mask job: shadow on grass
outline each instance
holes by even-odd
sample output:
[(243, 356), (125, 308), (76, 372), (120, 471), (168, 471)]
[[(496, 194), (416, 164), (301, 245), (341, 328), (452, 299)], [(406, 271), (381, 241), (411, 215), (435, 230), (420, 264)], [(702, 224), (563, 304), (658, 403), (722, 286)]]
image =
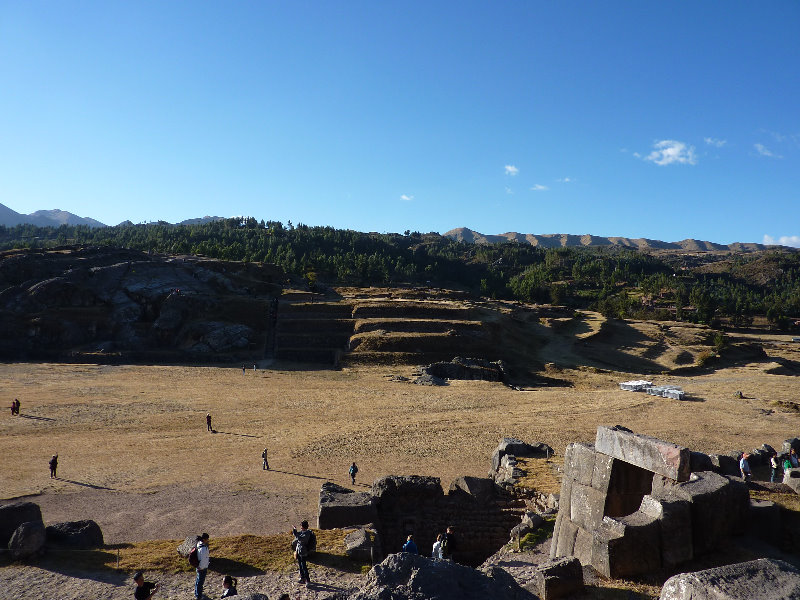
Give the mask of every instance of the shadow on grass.
[(344, 555), (338, 555), (329, 553), (322, 551), (317, 551), (307, 559), (307, 562), (313, 565), (323, 566), (345, 572), (357, 574), (362, 573), (363, 564), (355, 561)]
[(51, 418), (38, 416), (26, 414), (19, 414), (18, 416), (23, 418), (42, 421), (54, 421), (57, 419)]
[(297, 473), (275, 469), (274, 468), (269, 470), (273, 472), (284, 474), (308, 478), (327, 481), (328, 478), (312, 475)]
[(256, 435), (240, 433), (230, 432), (217, 430), (213, 430), (213, 433), (223, 434), (228, 435), (232, 435), (244, 437), (256, 438), (261, 437)]
[(101, 549), (91, 550), (59, 549), (48, 548), (47, 554), (33, 564), (43, 569), (71, 577), (77, 577), (117, 585), (124, 585), (129, 582), (131, 575), (123, 569), (116, 569), (117, 553), (115, 549), (129, 547), (129, 544), (120, 544), (113, 546), (107, 546)]
[(79, 486), (86, 487), (98, 490), (102, 490), (117, 491), (113, 488), (98, 485), (66, 479), (62, 477), (55, 477), (54, 479)]
[(212, 557), (209, 567), (210, 570), (221, 575), (228, 574), (239, 577), (242, 576), (249, 576), (262, 575), (267, 572), (262, 569), (260, 569), (250, 564), (236, 560), (222, 557)]

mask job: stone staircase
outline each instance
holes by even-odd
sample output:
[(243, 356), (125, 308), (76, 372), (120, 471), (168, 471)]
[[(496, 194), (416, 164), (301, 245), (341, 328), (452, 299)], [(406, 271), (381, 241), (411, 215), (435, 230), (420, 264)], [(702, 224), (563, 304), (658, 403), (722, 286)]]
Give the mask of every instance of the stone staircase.
[(307, 293), (304, 298), (282, 297), (278, 304), (274, 341), (274, 357), (280, 360), (299, 362), (322, 363), (338, 366), (342, 353), (347, 350), (348, 344), (354, 328), (352, 313), (353, 308), (350, 304), (337, 301), (315, 301)]

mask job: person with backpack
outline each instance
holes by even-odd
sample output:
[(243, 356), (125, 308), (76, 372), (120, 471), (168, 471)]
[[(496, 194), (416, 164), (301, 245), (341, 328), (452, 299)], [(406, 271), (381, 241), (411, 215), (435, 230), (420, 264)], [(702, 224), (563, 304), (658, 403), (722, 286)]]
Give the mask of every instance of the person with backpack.
[(265, 448), (262, 453), (261, 458), (262, 456), (262, 469), (265, 470), (269, 470), (268, 457), (268, 452), (267, 448)]
[(195, 589), (194, 594), (196, 599), (201, 600), (203, 597), (203, 588), (210, 560), (210, 553), (208, 545), (209, 534), (204, 532), (196, 538), (196, 543), (195, 547), (189, 555), (189, 563), (196, 568), (196, 572)]
[(304, 584), (308, 587), (311, 583), (306, 561), (311, 550), (314, 538), (314, 534), (308, 529), (309, 525), (307, 520), (302, 520), (300, 532), (294, 527), (292, 527), (292, 532), (295, 538), (292, 543), (294, 555), (298, 563), (300, 576), (299, 583)]
[(49, 462), (50, 476), (52, 478), (57, 478), (56, 471), (57, 473), (58, 459), (58, 454), (53, 455)]
[(355, 485), (356, 474), (358, 473), (358, 468), (355, 462), (353, 462), (348, 471), (352, 481), (352, 485)]

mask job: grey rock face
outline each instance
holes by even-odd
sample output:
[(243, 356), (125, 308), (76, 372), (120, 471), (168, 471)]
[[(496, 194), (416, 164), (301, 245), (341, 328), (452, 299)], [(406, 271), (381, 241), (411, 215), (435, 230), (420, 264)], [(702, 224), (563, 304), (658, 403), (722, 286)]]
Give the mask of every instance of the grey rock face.
[(689, 449), (645, 435), (633, 433), (625, 428), (617, 426), (612, 428), (600, 426), (597, 432), (595, 447), (597, 451), (612, 457), (634, 465), (657, 474), (665, 476), (676, 481), (687, 481), (690, 473), (690, 453)]
[(553, 600), (579, 593), (583, 590), (583, 574), (580, 561), (574, 558), (563, 558), (550, 561), (541, 565), (534, 578), (534, 582), (541, 600)]
[(368, 575), (366, 585), (358, 591), (333, 596), (337, 600), (496, 600), (535, 600), (535, 596), (518, 585), (511, 575), (500, 569), (495, 568), (482, 572), (448, 561), (434, 560), (406, 553), (390, 554), (381, 564), (374, 566)]
[(378, 498), (380, 502), (391, 499), (392, 496), (399, 494), (405, 495), (414, 494), (420, 497), (440, 497), (444, 495), (441, 486), (441, 480), (437, 477), (410, 475), (412, 476), (386, 476), (374, 481), (372, 491), (374, 496)]
[(377, 533), (372, 527), (362, 527), (348, 533), (345, 538), (346, 554), (353, 559), (362, 562), (370, 564), (374, 564), (380, 561), (381, 557), (380, 545), (377, 537)]
[(769, 559), (758, 560), (725, 566), (692, 573), (683, 573), (672, 577), (666, 581), (661, 591), (660, 600), (797, 600), (800, 596), (800, 571), (791, 565), (782, 561)]
[(17, 560), (28, 558), (39, 552), (44, 546), (46, 539), (46, 533), (44, 525), (42, 521), (33, 521), (23, 523), (15, 530), (8, 544), (12, 559)]
[(322, 486), (320, 493), (318, 521), (318, 528), (323, 529), (341, 528), (377, 522), (376, 498), (371, 494), (366, 492), (355, 492), (351, 490), (327, 481)]
[(83, 520), (81, 521), (57, 523), (46, 527), (47, 543), (71, 548), (82, 549), (98, 548), (104, 546), (104, 541), (102, 531), (98, 524), (92, 520)]
[(0, 543), (3, 547), (7, 546), (13, 534), (22, 523), (36, 521), (42, 522), (42, 514), (39, 506), (32, 502), (17, 502), (0, 507)]

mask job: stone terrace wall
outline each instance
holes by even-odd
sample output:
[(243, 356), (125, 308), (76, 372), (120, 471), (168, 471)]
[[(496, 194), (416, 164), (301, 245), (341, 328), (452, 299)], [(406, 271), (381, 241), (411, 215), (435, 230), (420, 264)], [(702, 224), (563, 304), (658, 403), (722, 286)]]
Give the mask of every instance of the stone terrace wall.
[[(439, 478), (416, 476), (386, 476), (373, 483), (372, 500), (359, 499), (356, 503), (351, 491), (324, 487), (320, 505), (319, 527), (342, 526), (349, 519), (345, 513), (352, 511), (352, 524), (360, 524), (366, 516), (365, 511), (376, 511), (376, 526), (381, 542), (383, 555), (399, 552), (408, 535), (413, 534), (421, 554), (429, 556), (437, 534), (444, 533), (448, 525), (454, 528), (456, 541), (454, 559), (463, 564), (477, 566), (508, 541), (511, 529), (518, 524), (525, 509), (525, 502), (515, 499), (492, 480), (472, 477), (461, 477), (455, 480), (445, 495)], [(347, 502), (358, 505), (347, 509)], [(335, 519), (328, 515), (335, 510)], [(333, 496), (342, 496), (338, 502)]]

